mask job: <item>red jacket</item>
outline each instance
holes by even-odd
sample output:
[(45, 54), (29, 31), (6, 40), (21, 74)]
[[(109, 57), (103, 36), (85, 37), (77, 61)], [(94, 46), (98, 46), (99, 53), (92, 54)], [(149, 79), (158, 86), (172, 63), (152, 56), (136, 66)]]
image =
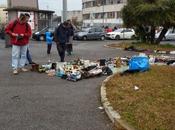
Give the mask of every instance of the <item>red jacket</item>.
[[(10, 35), (11, 40), (11, 44), (20, 46), (27, 45), (29, 42), (29, 38), (31, 37), (32, 33), (30, 25), (27, 23), (23, 23), (21, 24), (17, 18), (16, 22), (17, 21), (15, 26), (13, 26), (15, 22), (15, 20), (9, 23), (5, 29), (5, 32)], [(17, 33), (15, 34), (21, 35), (19, 34), (24, 34), (24, 36), (21, 40), (17, 40), (17, 37), (12, 36), (12, 33)], [(29, 25), (26, 25), (27, 24)], [(13, 32), (12, 31), (13, 29)]]

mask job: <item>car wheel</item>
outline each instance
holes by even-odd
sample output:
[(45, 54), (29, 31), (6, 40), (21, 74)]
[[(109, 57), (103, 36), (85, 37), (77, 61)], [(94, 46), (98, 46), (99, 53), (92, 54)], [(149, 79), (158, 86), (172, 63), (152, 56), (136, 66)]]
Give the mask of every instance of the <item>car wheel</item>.
[(118, 35), (114, 38), (117, 40), (121, 39), (120, 38), (120, 36)]
[(133, 40), (137, 37), (134, 35), (132, 35), (131, 38)]
[(86, 36), (83, 36), (83, 39), (84, 41), (88, 39), (87, 38)]
[(103, 42), (105, 40), (105, 36), (101, 36), (101, 38), (100, 38)]
[(40, 41), (44, 41), (45, 40), (45, 36), (43, 35), (42, 34), (39, 38)]

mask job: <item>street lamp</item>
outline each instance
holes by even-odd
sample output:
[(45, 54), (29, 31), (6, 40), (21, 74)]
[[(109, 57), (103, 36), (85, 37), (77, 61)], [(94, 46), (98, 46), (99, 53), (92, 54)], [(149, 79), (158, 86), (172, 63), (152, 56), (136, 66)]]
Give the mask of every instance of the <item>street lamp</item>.
[(63, 17), (63, 21), (66, 21), (67, 19), (67, 0), (63, 0), (63, 15), (62, 13)]
[(104, 18), (105, 14), (104, 9), (104, 0), (102, 0), (102, 7), (103, 5), (102, 10), (103, 8), (102, 13), (103, 11), (102, 15), (103, 13), (103, 28), (104, 26)]

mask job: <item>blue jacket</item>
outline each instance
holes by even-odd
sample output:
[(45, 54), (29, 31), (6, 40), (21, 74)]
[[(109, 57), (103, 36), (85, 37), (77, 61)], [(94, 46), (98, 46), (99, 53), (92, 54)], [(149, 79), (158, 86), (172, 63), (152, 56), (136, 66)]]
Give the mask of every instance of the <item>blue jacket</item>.
[(46, 37), (46, 40), (47, 44), (52, 44), (53, 38), (51, 35), (51, 32), (47, 32), (45, 33)]
[(59, 43), (62, 44), (66, 44), (67, 43), (69, 39), (69, 35), (67, 34), (69, 34), (68, 29), (63, 26), (63, 24), (59, 24), (61, 25), (57, 28), (57, 38)]

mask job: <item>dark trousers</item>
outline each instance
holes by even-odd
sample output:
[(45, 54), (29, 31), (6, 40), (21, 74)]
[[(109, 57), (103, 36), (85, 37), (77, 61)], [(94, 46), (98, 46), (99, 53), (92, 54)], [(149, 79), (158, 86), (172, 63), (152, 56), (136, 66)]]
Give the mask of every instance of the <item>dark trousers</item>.
[(47, 44), (47, 54), (50, 54), (52, 46), (52, 44)]
[(30, 54), (29, 49), (27, 49), (27, 59), (30, 65), (32, 62), (33, 62)]
[(64, 61), (65, 56), (66, 44), (57, 44), (57, 48), (59, 56), (60, 56), (61, 62), (65, 62)]
[(71, 54), (72, 50), (73, 52), (72, 44), (66, 44), (66, 49), (68, 54)]

